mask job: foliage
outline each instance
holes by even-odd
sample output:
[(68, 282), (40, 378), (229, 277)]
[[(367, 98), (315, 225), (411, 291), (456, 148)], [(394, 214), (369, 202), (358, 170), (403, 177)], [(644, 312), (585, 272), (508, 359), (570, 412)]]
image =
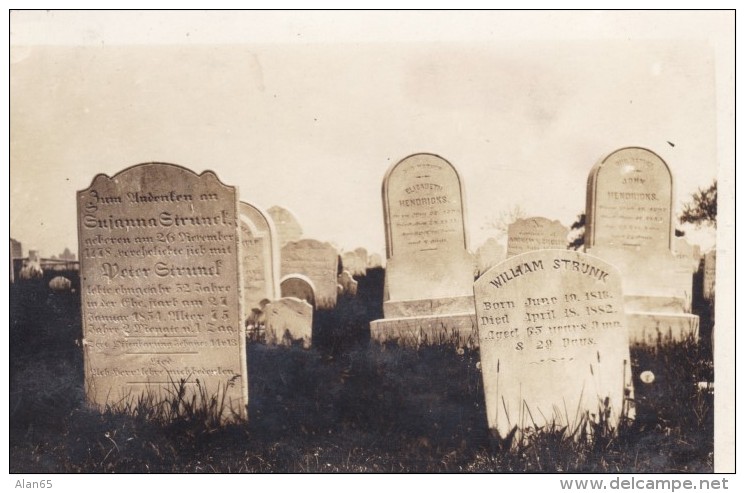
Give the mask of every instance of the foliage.
[(705, 189), (700, 188), (693, 194), (690, 202), (684, 204), (683, 210), (679, 217), (679, 222), (691, 224), (698, 226), (708, 226), (716, 228), (717, 214), (717, 182), (715, 179), (711, 186)]
[(572, 238), (569, 242), (567, 248), (573, 250), (580, 250), (584, 245), (584, 237), (586, 222), (586, 213), (581, 213), (577, 215), (577, 220), (571, 225), (570, 230), (570, 234)]

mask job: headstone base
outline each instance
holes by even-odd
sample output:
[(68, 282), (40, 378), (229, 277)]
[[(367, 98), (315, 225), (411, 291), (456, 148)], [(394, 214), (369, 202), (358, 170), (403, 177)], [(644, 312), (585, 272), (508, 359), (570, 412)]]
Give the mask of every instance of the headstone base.
[(409, 317), (418, 317), (423, 315), (432, 316), (469, 313), (474, 310), (474, 299), (472, 295), (465, 296), (447, 297), (439, 298), (385, 301), (383, 305), (383, 311), (386, 319)]
[(370, 323), (371, 339), (377, 342), (396, 342), (399, 346), (410, 347), (416, 347), (424, 345), (441, 345), (452, 344), (458, 347), (478, 347), (478, 336), (475, 312), (464, 312), (451, 314), (390, 318), (375, 320)]
[(630, 344), (653, 346), (660, 342), (681, 342), (690, 337), (697, 342), (699, 334), (699, 317), (695, 315), (678, 313), (646, 312), (630, 312), (626, 311), (626, 318), (629, 334), (629, 340)]

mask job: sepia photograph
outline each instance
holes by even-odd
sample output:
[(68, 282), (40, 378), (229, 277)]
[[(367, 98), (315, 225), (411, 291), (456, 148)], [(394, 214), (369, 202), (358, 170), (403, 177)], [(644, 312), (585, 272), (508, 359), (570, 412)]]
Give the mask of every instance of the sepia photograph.
[(512, 474), (510, 486), (539, 475), (550, 490), (665, 489), (725, 489), (735, 468), (735, 11), (314, 10), (9, 10), (9, 370), (8, 431), (10, 484), (16, 488), (56, 488), (70, 476), (222, 474)]

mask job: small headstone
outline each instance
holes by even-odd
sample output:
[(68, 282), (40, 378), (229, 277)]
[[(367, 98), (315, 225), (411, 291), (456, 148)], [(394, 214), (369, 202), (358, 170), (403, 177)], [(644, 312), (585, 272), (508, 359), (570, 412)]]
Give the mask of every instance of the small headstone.
[(316, 301), (315, 288), (312, 280), (306, 276), (299, 274), (293, 274), (283, 277), (280, 284), (281, 295), (283, 298), (287, 297), (291, 297), (303, 300), (310, 304), (311, 306), (315, 306)]
[(273, 300), (278, 298), (280, 293), (279, 284), (279, 249), (273, 224), (269, 218), (260, 210), (254, 206), (245, 202), (239, 202), (239, 211), (241, 238), (241, 254), (243, 274), (243, 284), (244, 308), (247, 314), (254, 308), (258, 308), (263, 299)]
[[(439, 156), (431, 154), (414, 154), (390, 167), (383, 180), (383, 196), (387, 254), (383, 309), (385, 320), (373, 321), (371, 325), (372, 338), (382, 341), (395, 332), (395, 320), (413, 316), (446, 318), (450, 315), (456, 316), (449, 323), (446, 319), (440, 329), (472, 332), (473, 325), (464, 321), (473, 311), (472, 286), (476, 262), (468, 251), (462, 181), (454, 166)], [(437, 334), (429, 334), (429, 340), (441, 340)], [(426, 322), (421, 326), (432, 326)]]
[(629, 147), (615, 151), (603, 159), (591, 170), (588, 182), (585, 240), (585, 246), (589, 248), (598, 246), (640, 250), (671, 249), (673, 182), (671, 173), (666, 163), (656, 154), (646, 149), (635, 147)]
[(267, 342), (271, 343), (288, 345), (296, 341), (301, 341), (304, 348), (310, 348), (312, 341), (313, 307), (303, 300), (290, 297), (276, 300), (267, 305), (265, 309)]
[(128, 168), (111, 177), (101, 174), (95, 177), (90, 187), (77, 193), (83, 334), (85, 342), (85, 386), (88, 401), (100, 407), (135, 401), (146, 392), (165, 399), (182, 380), (186, 388), (187, 399), (202, 392), (225, 403), (222, 419), (246, 418), (248, 397), (244, 318), (242, 311), (242, 285), (239, 255), (239, 232), (236, 189), (221, 183), (213, 172), (207, 171), (199, 175), (183, 167), (161, 163), (148, 163)]
[(519, 219), (508, 226), (507, 257), (510, 257), (532, 251), (547, 249), (566, 249), (568, 242), (567, 237), (569, 232), (568, 228), (564, 226), (557, 220), (552, 221), (546, 218), (540, 217), (530, 217), (532, 218)]
[(700, 265), (701, 255), (700, 245), (691, 245), (685, 238), (679, 237), (675, 237), (673, 241), (673, 251), (675, 258), (681, 261), (690, 263), (692, 273), (698, 271)]
[(279, 206), (272, 206), (267, 210), (267, 214), (271, 217), (277, 232), (279, 246), (281, 247), (290, 242), (298, 241), (302, 238), (303, 232), (302, 228), (293, 214), (288, 210)]
[(357, 293), (358, 283), (349, 272), (345, 270), (338, 277), (338, 283), (341, 287), (341, 294), (352, 297), (356, 296)]
[(703, 281), (703, 293), (704, 299), (710, 300), (715, 297), (716, 277), (716, 248), (715, 248), (706, 253), (704, 260)]
[(482, 246), (478, 248), (476, 252), (477, 272), (477, 276), (480, 276), (492, 267), (505, 260), (506, 256), (505, 248), (493, 238), (488, 238)]
[[(367, 256), (366, 251), (358, 252), (359, 249), (351, 252), (345, 252), (341, 255), (342, 261), (343, 269), (347, 271), (354, 276), (362, 276), (366, 275), (367, 263)], [(360, 255), (364, 252), (364, 256)]]
[(72, 287), (72, 282), (64, 276), (57, 276), (50, 280), (49, 285), (50, 290), (57, 292), (67, 292), (71, 291)]
[(565, 250), (543, 250), (515, 256), (494, 267), (476, 281), (474, 288), (484, 390), (489, 428), (505, 438), (515, 426), (520, 430), (555, 425), (559, 427), (567, 426), (567, 434), (590, 429), (587, 422), (601, 422), (601, 412), (610, 411), (608, 423), (615, 428), (622, 416), (632, 417), (633, 412), (627, 407), (633, 397), (628, 335), (626, 328), (620, 274), (611, 264), (583, 253)]
[(379, 268), (383, 267), (383, 261), (381, 255), (377, 253), (373, 253), (368, 256), (367, 263), (367, 269), (372, 269)]
[(301, 274), (307, 276), (312, 282), (315, 292), (315, 309), (331, 309), (336, 305), (337, 291), (337, 279), (339, 263), (337, 251), (331, 244), (310, 239), (306, 239), (288, 243), (281, 248), (281, 273), (283, 277), (288, 275)]

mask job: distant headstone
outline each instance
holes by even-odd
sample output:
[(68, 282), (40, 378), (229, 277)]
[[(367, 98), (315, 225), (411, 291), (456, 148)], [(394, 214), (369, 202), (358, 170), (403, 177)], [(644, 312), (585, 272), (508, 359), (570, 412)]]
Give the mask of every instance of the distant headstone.
[(368, 256), (367, 263), (367, 269), (372, 269), (379, 268), (383, 266), (383, 261), (381, 255), (377, 253), (373, 253)]
[[(472, 288), (475, 267), (474, 260), (468, 251), (462, 181), (455, 168), (446, 160), (433, 154), (414, 154), (393, 165), (387, 172), (383, 181), (383, 198), (387, 256), (383, 308), (385, 319), (371, 322), (372, 338), (381, 341), (394, 338), (408, 338), (412, 320), (402, 321), (404, 317), (437, 317), (441, 323), (438, 330), (472, 332), (473, 301)], [(437, 334), (427, 334), (429, 340), (441, 340)], [(420, 320), (422, 328), (432, 326)]]
[(557, 429), (565, 426), (568, 434), (591, 429), (589, 422), (601, 423), (607, 398), (608, 423), (615, 428), (622, 416), (632, 417), (634, 412), (626, 407), (633, 398), (628, 336), (625, 319), (620, 274), (611, 264), (583, 253), (566, 250), (542, 250), (512, 257), (492, 268), (474, 283), (474, 288), (482, 371), (488, 426), (504, 437), (516, 426), (520, 430), (556, 425)]
[(313, 307), (303, 300), (290, 297), (276, 300), (267, 305), (265, 309), (267, 342), (288, 345), (295, 341), (301, 341), (303, 346), (308, 349), (311, 345), (312, 339)]
[(59, 259), (61, 260), (74, 261), (76, 260), (76, 256), (75, 254), (71, 252), (69, 248), (65, 248), (63, 252), (59, 255)]
[(23, 254), (22, 243), (16, 240), (11, 238), (10, 241), (10, 254), (11, 258), (23, 258)]
[(306, 276), (312, 281), (315, 292), (315, 309), (331, 309), (336, 305), (337, 291), (337, 279), (339, 262), (337, 250), (331, 244), (309, 239), (288, 243), (281, 248), (281, 273), (283, 277), (288, 275), (301, 274)]
[(613, 152), (599, 162), (591, 171), (588, 181), (585, 244), (589, 248), (597, 246), (642, 250), (671, 249), (672, 233), (672, 206), (673, 194), (672, 175), (666, 163), (656, 154), (646, 149), (635, 147), (628, 147)]
[(64, 276), (57, 276), (50, 280), (48, 285), (50, 289), (55, 292), (67, 292), (71, 291), (72, 287), (72, 282)]
[(311, 306), (315, 306), (316, 301), (315, 288), (312, 280), (306, 276), (301, 274), (293, 274), (285, 276), (280, 282), (282, 298), (291, 297), (303, 300), (310, 304)]
[(656, 154), (646, 149), (635, 147), (629, 147), (614, 151), (594, 166), (589, 175), (588, 184), (585, 238), (585, 251), (609, 262), (619, 269), (622, 276), (630, 340), (634, 343), (648, 344), (650, 334), (659, 332), (662, 313), (666, 324), (679, 328), (665, 333), (671, 334), (674, 340), (698, 335), (698, 317), (690, 314), (693, 284), (693, 274), (690, 258), (678, 259), (672, 251), (673, 239), (672, 205), (673, 195), (673, 179), (667, 164)]
[(477, 249), (476, 253), (477, 271), (477, 276), (480, 276), (492, 267), (505, 260), (506, 256), (505, 248), (493, 238), (490, 238), (485, 241), (483, 245)]
[(263, 300), (274, 300), (280, 296), (279, 281), (279, 249), (273, 224), (269, 218), (260, 210), (254, 206), (245, 202), (240, 202), (239, 205), (241, 260), (242, 258), (244, 309), (247, 314), (254, 308), (258, 308)]
[(362, 276), (366, 275), (367, 263), (367, 254), (365, 249), (359, 249), (349, 252), (344, 252), (342, 255), (342, 261), (343, 269), (347, 271), (354, 276)]
[(704, 299), (710, 300), (715, 297), (716, 277), (716, 248), (715, 248), (706, 253), (704, 258), (703, 281), (703, 293)]
[(342, 294), (352, 297), (356, 296), (357, 293), (358, 283), (353, 277), (351, 273), (345, 270), (338, 277), (338, 283), (342, 288)]
[(302, 228), (293, 214), (288, 210), (279, 206), (272, 206), (267, 210), (267, 214), (271, 217), (277, 232), (279, 246), (281, 247), (290, 242), (298, 241), (302, 238), (303, 232)]
[(183, 380), (189, 398), (202, 392), (225, 403), (223, 419), (246, 418), (248, 397), (241, 273), (239, 255), (239, 234), (236, 189), (221, 183), (213, 172), (207, 171), (199, 175), (183, 167), (161, 163), (148, 163), (128, 168), (111, 177), (101, 174), (95, 177), (90, 187), (77, 193), (83, 334), (85, 342), (85, 386), (88, 400), (99, 407), (136, 401), (143, 393), (166, 398), (176, 385)]
[(508, 226), (507, 257), (510, 257), (532, 251), (547, 249), (566, 249), (568, 241), (567, 238), (569, 232), (568, 228), (564, 226), (557, 220), (552, 221), (546, 218), (540, 217), (530, 217), (532, 218), (519, 219)]
[(701, 259), (701, 253), (700, 246), (696, 245), (690, 245), (685, 238), (675, 237), (673, 240), (673, 252), (676, 259), (690, 263), (692, 273), (698, 271)]

